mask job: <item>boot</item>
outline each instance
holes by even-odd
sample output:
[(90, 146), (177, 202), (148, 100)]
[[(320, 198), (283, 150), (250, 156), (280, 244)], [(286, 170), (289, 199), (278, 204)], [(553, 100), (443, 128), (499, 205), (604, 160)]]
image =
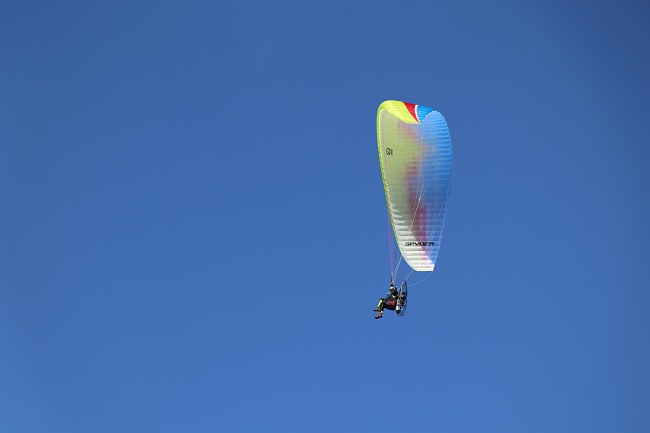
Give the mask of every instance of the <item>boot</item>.
[(377, 315), (378, 316), (373, 317), (376, 319), (378, 319), (382, 318), (383, 312), (381, 311), (379, 311)]
[(373, 311), (378, 312), (381, 310), (377, 307), (378, 308), (373, 309)]

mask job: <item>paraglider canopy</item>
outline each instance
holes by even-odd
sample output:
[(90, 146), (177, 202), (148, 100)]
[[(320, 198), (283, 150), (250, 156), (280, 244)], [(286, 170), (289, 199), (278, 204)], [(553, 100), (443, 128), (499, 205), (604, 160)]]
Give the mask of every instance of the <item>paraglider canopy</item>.
[(394, 278), (402, 259), (415, 271), (433, 271), (438, 256), (451, 184), (452, 164), (452, 152), (451, 141), (447, 124), (441, 113), (429, 107), (398, 101), (390, 100), (382, 103), (379, 107), (377, 115), (377, 134), (380, 163), (385, 194), (392, 231), (400, 253), (400, 257), (396, 264), (391, 256), (391, 277)]

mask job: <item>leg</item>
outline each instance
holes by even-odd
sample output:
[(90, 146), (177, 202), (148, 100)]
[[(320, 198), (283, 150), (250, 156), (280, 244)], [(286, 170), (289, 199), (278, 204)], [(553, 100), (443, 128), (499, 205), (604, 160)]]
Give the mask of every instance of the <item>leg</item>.
[(377, 308), (374, 309), (374, 311), (378, 311), (377, 316), (374, 317), (377, 319), (382, 318), (384, 305), (384, 300), (383, 298), (379, 300)]

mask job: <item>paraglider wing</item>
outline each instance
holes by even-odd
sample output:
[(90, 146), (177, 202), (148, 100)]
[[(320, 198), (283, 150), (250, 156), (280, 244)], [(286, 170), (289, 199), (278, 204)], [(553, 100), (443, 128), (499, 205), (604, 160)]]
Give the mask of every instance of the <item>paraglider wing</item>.
[(380, 105), (377, 115), (377, 126), (378, 146), (384, 189), (393, 231), (402, 256), (411, 268), (417, 271), (433, 271), (439, 251), (451, 183), (452, 165), (452, 153), (451, 142), (447, 124), (442, 114), (431, 108), (399, 101), (385, 101)]

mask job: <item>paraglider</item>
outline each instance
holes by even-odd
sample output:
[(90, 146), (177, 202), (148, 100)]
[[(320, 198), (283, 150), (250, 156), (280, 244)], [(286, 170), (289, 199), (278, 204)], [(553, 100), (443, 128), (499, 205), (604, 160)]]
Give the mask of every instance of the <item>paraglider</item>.
[[(391, 271), (391, 293), (402, 262), (406, 262), (410, 270), (397, 291), (403, 290), (403, 306), (398, 304), (396, 296), (391, 305), (392, 294), (382, 299), (375, 311), (379, 312), (376, 318), (381, 318), (383, 309), (395, 309), (398, 315), (403, 315), (406, 302), (406, 282), (414, 271), (431, 273), (434, 269), (439, 252), (450, 190), (452, 169), (452, 147), (447, 123), (442, 114), (432, 108), (405, 102), (390, 100), (379, 105), (377, 116), (377, 133), (379, 157), (389, 220), (390, 263)], [(393, 249), (394, 242), (398, 248)]]
[(394, 310), (399, 317), (404, 315), (407, 303), (407, 284), (405, 279), (399, 289), (395, 286), (393, 281), (391, 281), (389, 291), (385, 298), (380, 298), (377, 306), (373, 311), (378, 312), (374, 319), (379, 319), (383, 317), (383, 309)]

